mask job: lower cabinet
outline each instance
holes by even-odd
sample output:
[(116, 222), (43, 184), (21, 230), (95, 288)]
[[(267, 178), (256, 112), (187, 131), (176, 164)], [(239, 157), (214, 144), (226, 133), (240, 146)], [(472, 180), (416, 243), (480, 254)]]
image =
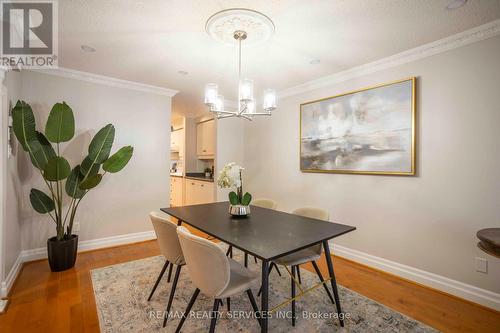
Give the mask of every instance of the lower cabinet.
[(214, 183), (205, 181), (200, 181), (189, 179), (185, 179), (185, 184), (186, 194), (185, 198), (186, 200), (185, 205), (190, 205), (208, 203), (214, 202)]
[(183, 183), (184, 179), (181, 177), (170, 177), (171, 182), (170, 183), (170, 204), (173, 206), (182, 206), (183, 204), (183, 198), (184, 194), (183, 187)]

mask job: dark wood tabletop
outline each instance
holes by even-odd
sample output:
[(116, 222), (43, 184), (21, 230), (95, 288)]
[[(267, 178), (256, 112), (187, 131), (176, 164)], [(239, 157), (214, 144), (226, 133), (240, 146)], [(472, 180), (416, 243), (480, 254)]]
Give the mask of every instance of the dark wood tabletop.
[(224, 242), (249, 253), (265, 261), (273, 260), (286, 255), (355, 230), (356, 227), (314, 219), (269, 209), (251, 206), (251, 214), (246, 217), (233, 217), (228, 212), (229, 202), (224, 202), (168, 208), (161, 208), (162, 211)]

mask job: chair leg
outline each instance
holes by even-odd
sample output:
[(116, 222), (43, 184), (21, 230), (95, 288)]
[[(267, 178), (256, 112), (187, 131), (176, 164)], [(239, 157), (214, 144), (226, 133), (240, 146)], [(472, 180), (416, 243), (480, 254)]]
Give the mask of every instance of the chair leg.
[(245, 253), (244, 258), (244, 266), (247, 267), (248, 267), (248, 253)]
[(257, 265), (257, 259), (255, 255), (254, 257), (254, 261)]
[(197, 297), (198, 297), (200, 291), (201, 290), (197, 288), (191, 298), (187, 306), (186, 310), (183, 314), (179, 323), (176, 329), (175, 333), (179, 333), (187, 316), (191, 310), (192, 307), (195, 302)]
[(313, 261), (311, 262), (320, 280), (323, 284), (323, 286), (327, 293), (333, 305), (334, 304), (335, 304), (333, 297), (330, 292), (327, 285), (324, 283), (324, 279), (322, 275), (320, 270), (315, 261)]
[(296, 271), (298, 279), (299, 284), (302, 284), (300, 271), (300, 267), (298, 264), (296, 267)]
[(231, 311), (230, 308), (230, 299), (228, 296), (227, 301), (227, 311), (230, 312)]
[(170, 283), (171, 279), (172, 272), (173, 266), (173, 264), (171, 264), (169, 269), (167, 282)]
[(271, 262), (270, 267), (270, 271), (274, 268), (277, 272), (280, 277), (282, 276), (282, 275), (277, 265), (273, 262)]
[(230, 245), (226, 253), (226, 256), (230, 256), (228, 257), (233, 258), (233, 249), (232, 245)]
[(168, 304), (166, 310), (166, 314), (163, 323), (163, 327), (165, 327), (169, 316), (171, 307), (179, 277), (182, 266), (178, 265), (176, 269), (176, 270), (173, 283), (171, 289), (171, 291), (169, 297)]
[(215, 328), (218, 315), (219, 300), (215, 299), (214, 302), (212, 313), (211, 321), (210, 326), (209, 333), (213, 333), (215, 332)]
[(150, 301), (161, 279), (164, 274), (164, 273), (166, 269), (169, 265), (170, 264), (168, 260), (167, 260), (164, 265), (158, 277), (150, 294), (147, 300)]
[[(291, 297), (292, 299), (295, 298), (296, 292), (295, 275), (296, 277), (296, 266), (292, 266), (292, 276), (294, 276), (290, 278), (291, 280)], [(292, 300), (292, 326), (295, 326), (295, 316), (296, 304), (295, 300)]]
[(260, 327), (261, 323), (259, 316), (258, 318), (258, 314), (259, 310), (256, 302), (251, 289), (248, 289), (246, 292), (248, 296), (249, 300), (251, 304), (257, 320), (258, 320), (259, 325)]
[[(258, 293), (258, 296), (259, 298), (262, 292), (262, 286), (261, 286)], [(268, 277), (270, 275), (271, 271), (271, 269), (269, 269), (268, 272)], [(270, 267), (272, 267), (271, 265)]]

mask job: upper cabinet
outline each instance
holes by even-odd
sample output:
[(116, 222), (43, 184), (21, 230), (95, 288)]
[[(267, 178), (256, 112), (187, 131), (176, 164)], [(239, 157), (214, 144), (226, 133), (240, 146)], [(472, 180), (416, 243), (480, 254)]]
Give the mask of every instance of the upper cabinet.
[(180, 156), (183, 156), (184, 148), (184, 129), (179, 129), (171, 132), (171, 144), (170, 144), (172, 153), (173, 152), (178, 152)]
[(216, 140), (215, 135), (215, 120), (207, 120), (209, 121), (204, 121), (197, 124), (197, 154), (199, 159), (213, 159), (215, 155), (215, 144)]

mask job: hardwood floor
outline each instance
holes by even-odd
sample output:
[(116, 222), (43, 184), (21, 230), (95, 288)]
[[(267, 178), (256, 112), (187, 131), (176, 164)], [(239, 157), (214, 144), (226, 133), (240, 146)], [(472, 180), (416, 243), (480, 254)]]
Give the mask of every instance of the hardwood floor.
[[(89, 270), (96, 268), (143, 258), (159, 254), (159, 249), (155, 240), (123, 246), (80, 253), (75, 268), (65, 272), (51, 273), (46, 260), (32, 262), (25, 264), (10, 294), (10, 304), (6, 313), (0, 316), (0, 332), (99, 332), (99, 327)], [(347, 287), (409, 316), (445, 332), (500, 332), (500, 313), (413, 283), (335, 256), (334, 263), (338, 282)], [(326, 274), (326, 265), (321, 263), (320, 268)], [(311, 271), (313, 267), (303, 267)]]

